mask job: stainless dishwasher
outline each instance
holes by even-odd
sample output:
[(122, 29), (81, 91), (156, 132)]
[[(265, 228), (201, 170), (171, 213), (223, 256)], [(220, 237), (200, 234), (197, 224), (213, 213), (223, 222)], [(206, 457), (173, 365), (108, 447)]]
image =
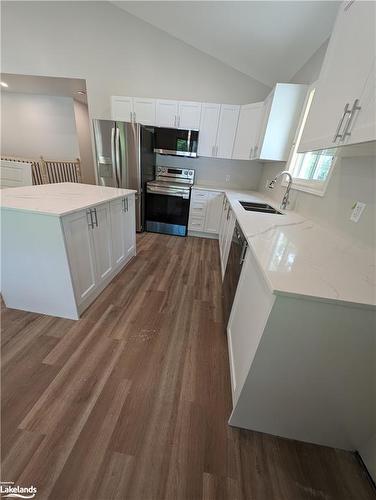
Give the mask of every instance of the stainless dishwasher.
[(241, 271), (245, 257), (248, 245), (245, 237), (237, 221), (236, 221), (233, 233), (232, 238), (223, 284), (223, 288), (222, 295), (223, 299), (224, 321), (227, 328), (227, 326), (231, 311)]

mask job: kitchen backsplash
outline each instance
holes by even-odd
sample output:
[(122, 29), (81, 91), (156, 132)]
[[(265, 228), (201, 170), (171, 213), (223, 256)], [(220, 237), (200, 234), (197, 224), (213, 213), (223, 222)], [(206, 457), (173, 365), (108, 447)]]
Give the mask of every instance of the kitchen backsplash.
[(257, 161), (249, 161), (200, 157), (196, 158), (188, 158), (157, 154), (156, 165), (170, 166), (174, 166), (182, 168), (193, 168), (195, 171), (195, 182), (196, 184), (231, 188), (257, 190), (262, 172), (262, 163)]

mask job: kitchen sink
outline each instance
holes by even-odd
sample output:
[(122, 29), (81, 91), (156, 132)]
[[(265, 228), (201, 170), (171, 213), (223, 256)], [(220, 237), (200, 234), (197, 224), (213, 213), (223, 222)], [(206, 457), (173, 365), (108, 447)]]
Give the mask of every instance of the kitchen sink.
[(239, 202), (246, 211), (251, 211), (265, 213), (283, 215), (283, 213), (277, 210), (271, 206), (267, 204), (263, 203), (248, 202), (244, 201), (239, 201)]

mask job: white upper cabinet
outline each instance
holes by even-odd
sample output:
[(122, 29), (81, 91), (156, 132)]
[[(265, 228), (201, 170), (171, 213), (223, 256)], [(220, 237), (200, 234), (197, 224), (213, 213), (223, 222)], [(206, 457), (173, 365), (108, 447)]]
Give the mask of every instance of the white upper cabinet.
[(202, 105), (200, 125), (199, 133), (198, 152), (198, 156), (207, 156), (205, 157), (215, 156), (215, 151), (217, 136), (220, 113), (221, 105), (212, 103), (203, 103)]
[(113, 120), (129, 122), (136, 122), (145, 125), (155, 125), (156, 119), (156, 100), (148, 98), (129, 97), (121, 96), (111, 96), (111, 115)]
[(178, 117), (178, 121), (177, 126), (181, 129), (199, 129), (200, 124), (201, 110), (201, 103), (197, 102), (187, 101), (179, 101)]
[(298, 124), (308, 87), (306, 85), (278, 83), (269, 95), (264, 102), (258, 139), (253, 152), (252, 158), (263, 160), (287, 161)]
[(133, 119), (133, 97), (115, 96), (111, 96), (111, 116), (113, 120), (129, 122), (135, 121)]
[(232, 158), (232, 154), (233, 150), (236, 131), (238, 122), (240, 107), (239, 105), (221, 105), (221, 111), (219, 121), (215, 156), (227, 159)]
[(231, 158), (233, 149), (240, 108), (240, 105), (232, 105), (206, 103), (202, 104), (201, 118), (199, 132), (199, 137), (198, 152), (199, 156), (226, 158)]
[(157, 100), (156, 109), (156, 125), (159, 127), (174, 128), (178, 128), (178, 109), (179, 101), (171, 100)]
[(357, 1), (351, 2), (343, 2), (340, 6), (333, 32), (329, 43), (312, 104), (302, 136), (298, 151), (303, 152), (362, 142), (376, 139), (375, 130), (375, 29), (376, 4), (372, 1)]
[(156, 122), (156, 99), (133, 97), (133, 121), (146, 125), (154, 126)]
[(254, 150), (257, 142), (263, 106), (263, 102), (259, 102), (257, 103), (249, 104), (241, 106), (236, 134), (232, 158), (236, 159), (247, 160), (252, 159), (254, 155)]

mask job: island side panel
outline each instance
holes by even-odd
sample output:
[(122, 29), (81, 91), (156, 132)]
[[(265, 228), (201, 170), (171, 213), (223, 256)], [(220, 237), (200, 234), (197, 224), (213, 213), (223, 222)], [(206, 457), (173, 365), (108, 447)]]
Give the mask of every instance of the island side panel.
[(376, 311), (368, 308), (345, 306), (310, 300), (277, 296), (241, 394), (230, 418), (230, 424), (236, 426), (294, 439), (356, 451), (376, 433), (375, 400), (376, 396), (375, 373), (375, 356), (376, 334), (375, 327)]
[(5, 209), (1, 210), (1, 240), (2, 294), (7, 307), (72, 319), (78, 319), (78, 315), (60, 220), (58, 217)]

